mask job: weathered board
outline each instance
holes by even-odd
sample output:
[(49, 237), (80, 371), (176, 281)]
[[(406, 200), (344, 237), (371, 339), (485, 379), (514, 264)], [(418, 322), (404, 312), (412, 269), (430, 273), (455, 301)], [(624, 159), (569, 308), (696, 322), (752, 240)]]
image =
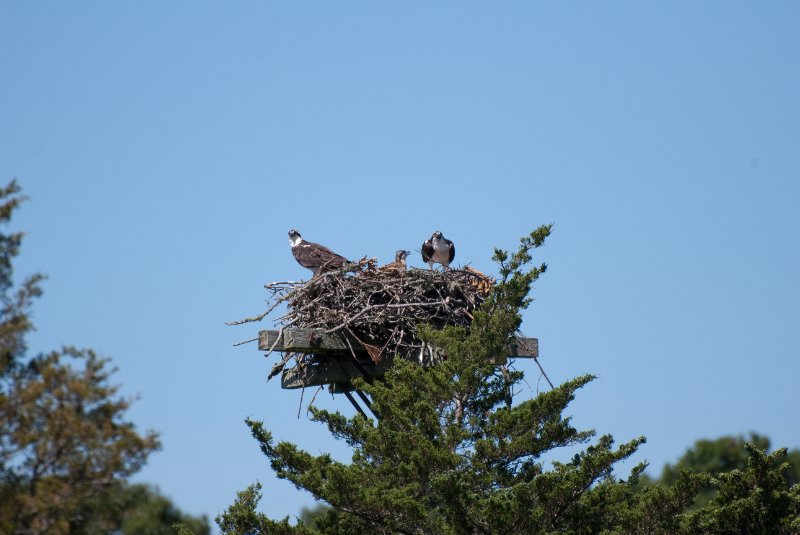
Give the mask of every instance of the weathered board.
[[(362, 373), (351, 360), (343, 360), (333, 357), (315, 359), (314, 364), (284, 370), (281, 379), (281, 387), (285, 389), (294, 389), (336, 383), (350, 383), (354, 377), (362, 377)], [(385, 359), (377, 364), (372, 362), (359, 359), (359, 363), (372, 379), (383, 376), (391, 365), (391, 359)]]
[(538, 338), (526, 338), (518, 337), (517, 342), (509, 345), (508, 357), (521, 358), (538, 358), (539, 356)]
[[(273, 350), (281, 352), (290, 351), (308, 354), (304, 366), (285, 369), (282, 373), (281, 386), (285, 389), (295, 389), (330, 384), (338, 387), (338, 391), (345, 391), (354, 377), (362, 377), (365, 371), (371, 378), (382, 377), (391, 365), (391, 358), (386, 358), (375, 364), (359, 344), (352, 344), (359, 362), (355, 362), (348, 346), (340, 336), (332, 334), (325, 334), (323, 330), (287, 328), (283, 332), (276, 330), (263, 330), (259, 332), (259, 349), (263, 351)], [(498, 365), (507, 363), (508, 358), (539, 358), (538, 339), (518, 337), (516, 342), (509, 345), (505, 354), (500, 355), (493, 361)]]
[[(302, 353), (339, 353), (344, 352), (349, 354), (349, 348), (342, 338), (334, 334), (326, 334), (320, 329), (302, 329), (288, 328), (283, 331), (282, 336), (280, 330), (263, 330), (259, 332), (259, 350), (266, 351), (272, 350), (277, 351), (294, 351)], [(523, 358), (539, 358), (538, 338), (519, 337), (515, 343), (509, 345), (506, 357)], [(358, 344), (354, 344), (353, 349), (357, 352), (366, 352)]]
[(259, 350), (264, 351), (268, 351), (272, 349), (276, 351), (284, 351), (283, 342), (281, 331), (275, 330), (263, 330), (259, 332), (258, 345)]
[[(259, 332), (259, 350), (269, 351), (274, 346), (274, 351), (292, 351), (304, 353), (339, 352), (349, 352), (348, 346), (340, 336), (333, 334), (326, 334), (322, 329), (300, 329), (291, 328), (283, 331), (269, 330)], [(359, 351), (360, 347), (354, 346), (354, 350)]]

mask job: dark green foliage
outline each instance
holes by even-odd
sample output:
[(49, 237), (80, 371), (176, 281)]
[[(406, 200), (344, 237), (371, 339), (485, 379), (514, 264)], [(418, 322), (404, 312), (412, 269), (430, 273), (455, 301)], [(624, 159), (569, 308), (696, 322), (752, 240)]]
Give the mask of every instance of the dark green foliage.
[(768, 454), (771, 441), (766, 437), (751, 432), (750, 437), (734, 436), (698, 440), (674, 465), (666, 465), (659, 481), (651, 481), (645, 485), (646, 489), (673, 489), (688, 478), (694, 478), (701, 482), (694, 504), (686, 515), (683, 527), (685, 533), (797, 533), (797, 519), (800, 514), (798, 476), (800, 472), (800, 450), (788, 452), (784, 449)]
[(700, 509), (689, 517), (686, 524), (688, 533), (709, 534), (787, 535), (800, 533), (800, 485), (789, 486), (787, 475), (790, 468), (786, 449), (781, 449), (769, 454), (750, 443), (745, 445), (748, 455), (747, 466), (745, 470), (736, 469), (710, 479), (717, 493), (708, 506)]
[(686, 470), (696, 473), (708, 473), (714, 476), (737, 469), (744, 470), (747, 466), (748, 452), (744, 444), (749, 443), (761, 450), (768, 450), (770, 445), (769, 439), (752, 432), (748, 438), (728, 436), (712, 440), (706, 439), (699, 440), (681, 456), (674, 466), (669, 464), (665, 466), (662, 473), (661, 482), (671, 485), (675, 482), (681, 470)]
[[(747, 470), (750, 453), (746, 446), (748, 443), (759, 450), (770, 451), (770, 440), (766, 437), (752, 432), (747, 439), (743, 436), (726, 436), (715, 439), (703, 439), (699, 440), (681, 456), (674, 465), (668, 464), (663, 469), (661, 479), (656, 482), (673, 486), (684, 471), (695, 474), (707, 474), (715, 478), (735, 470)], [(794, 450), (786, 454), (787, 465), (786, 478), (788, 485), (792, 486), (800, 481), (800, 450)], [(709, 503), (717, 495), (716, 486), (713, 479), (709, 478), (705, 485), (701, 489), (695, 502), (695, 507), (699, 508)]]
[(166, 497), (160, 494), (158, 490), (148, 485), (120, 482), (104, 494), (91, 496), (82, 502), (74, 518), (69, 532), (74, 535), (93, 535), (101, 533), (110, 533), (116, 530), (125, 535), (175, 535), (174, 525), (181, 524), (197, 535), (209, 535), (211, 531), (206, 517), (197, 518), (184, 514)]
[[(261, 485), (257, 483), (238, 493), (236, 501), (222, 514), (216, 517), (216, 521), (223, 533), (234, 533), (244, 535), (253, 535), (266, 533), (275, 534), (313, 534), (315, 531), (305, 527), (300, 523), (295, 526), (291, 526), (288, 521), (288, 517), (280, 521), (272, 521), (264, 515), (256, 511), (256, 506), (261, 498)], [(183, 529), (179, 535), (190, 535), (189, 530)]]
[(304, 507), (302, 508), (299, 515), (299, 520), (309, 527), (313, 529), (317, 528), (316, 523), (317, 519), (327, 514), (330, 509), (330, 507), (324, 504), (317, 504), (312, 508)]

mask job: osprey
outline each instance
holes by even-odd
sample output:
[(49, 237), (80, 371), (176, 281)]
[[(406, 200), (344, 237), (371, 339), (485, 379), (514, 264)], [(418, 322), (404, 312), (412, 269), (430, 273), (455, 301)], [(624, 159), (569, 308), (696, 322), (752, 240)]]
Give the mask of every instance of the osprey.
[(421, 248), (422, 260), (427, 263), (432, 270), (433, 264), (438, 263), (442, 265), (446, 268), (449, 268), (449, 264), (453, 261), (455, 254), (455, 248), (453, 242), (445, 238), (440, 231), (435, 231), (430, 238), (423, 243)]
[(407, 268), (406, 259), (410, 252), (405, 250), (397, 250), (394, 261), (383, 266), (378, 269), (384, 271), (405, 271)]
[(329, 270), (342, 267), (348, 263), (348, 260), (322, 245), (304, 240), (296, 230), (292, 229), (288, 234), (292, 252), (294, 257), (300, 265), (312, 271), (315, 275), (322, 271)]

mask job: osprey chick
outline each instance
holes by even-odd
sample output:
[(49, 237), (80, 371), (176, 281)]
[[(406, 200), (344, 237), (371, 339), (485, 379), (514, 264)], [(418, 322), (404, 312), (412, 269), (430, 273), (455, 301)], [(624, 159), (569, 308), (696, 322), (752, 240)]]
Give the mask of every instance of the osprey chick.
[(435, 231), (430, 238), (423, 243), (421, 248), (422, 260), (428, 264), (430, 269), (433, 269), (433, 264), (438, 263), (442, 265), (446, 268), (449, 268), (449, 264), (453, 261), (455, 254), (455, 248), (453, 242), (445, 238), (440, 231)]
[(394, 261), (383, 266), (378, 269), (381, 271), (388, 271), (392, 270), (401, 271), (405, 271), (407, 268), (406, 259), (410, 252), (405, 250), (397, 250)]
[(346, 265), (349, 261), (322, 245), (304, 240), (298, 231), (291, 229), (288, 234), (292, 252), (294, 257), (300, 265), (312, 271), (315, 275), (322, 271), (340, 268)]

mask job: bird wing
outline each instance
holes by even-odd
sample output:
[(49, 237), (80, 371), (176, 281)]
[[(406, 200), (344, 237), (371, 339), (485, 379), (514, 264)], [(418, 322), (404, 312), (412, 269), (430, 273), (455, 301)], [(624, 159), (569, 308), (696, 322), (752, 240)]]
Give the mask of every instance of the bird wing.
[(345, 258), (322, 245), (311, 242), (306, 242), (299, 245), (293, 249), (294, 256), (301, 265), (308, 268), (314, 268), (323, 266), (332, 267), (340, 267), (348, 262)]
[(434, 249), (433, 244), (431, 240), (426, 240), (421, 247), (422, 261), (428, 263), (432, 258), (434, 253)]
[(455, 256), (455, 247), (453, 243), (453, 242), (448, 240), (449, 250), (449, 258), (448, 262), (452, 262)]
[(339, 259), (344, 262), (348, 262), (344, 257), (334, 252), (328, 248), (318, 243), (309, 242), (308, 241), (309, 245), (313, 245), (315, 249), (319, 252), (320, 255), (325, 255), (330, 258), (334, 258)]
[(311, 252), (309, 248), (305, 247), (302, 245), (299, 245), (292, 247), (292, 253), (297, 262), (302, 266), (306, 268), (313, 269), (317, 268), (319, 265)]

